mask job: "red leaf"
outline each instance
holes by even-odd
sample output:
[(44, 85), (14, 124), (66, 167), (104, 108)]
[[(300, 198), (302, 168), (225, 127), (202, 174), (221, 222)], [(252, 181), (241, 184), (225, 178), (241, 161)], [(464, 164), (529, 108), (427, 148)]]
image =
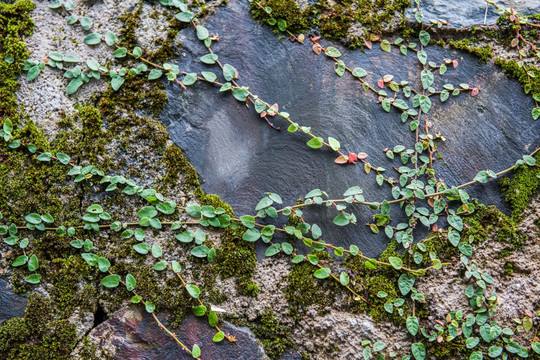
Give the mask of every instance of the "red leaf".
[(276, 103), (274, 104), (270, 107), (272, 110), (273, 108), (276, 113), (279, 112), (279, 105)]
[(477, 95), (479, 91), (479, 88), (473, 88), (471, 93), (471, 97), (472, 95), (473, 97)]
[(318, 43), (315, 43), (312, 47), (313, 51), (318, 55), (320, 55), (321, 54), (322, 48)]
[(510, 19), (513, 23), (515, 20), (516, 19), (514, 14), (510, 15)]
[(452, 62), (453, 68), (456, 68), (458, 65), (458, 60), (453, 60)]
[(316, 43), (317, 42), (319, 41), (321, 37), (319, 36), (315, 36), (317, 37), (311, 37), (312, 42)]
[(438, 227), (437, 224), (434, 224), (432, 228), (433, 233), (434, 232), (437, 232), (438, 231)]
[(358, 159), (357, 155), (354, 153), (349, 153), (348, 160), (349, 163), (355, 164)]
[(377, 83), (378, 85), (381, 89), (384, 88), (384, 82), (381, 78)]
[(371, 50), (372, 48), (372, 42), (368, 40), (364, 39), (364, 44), (367, 48)]

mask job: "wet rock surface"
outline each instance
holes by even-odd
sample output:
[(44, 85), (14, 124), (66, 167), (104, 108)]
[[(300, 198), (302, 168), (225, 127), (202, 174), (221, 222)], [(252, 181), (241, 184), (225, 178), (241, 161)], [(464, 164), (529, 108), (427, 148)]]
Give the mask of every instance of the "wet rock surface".
[[(496, 23), (499, 16), (496, 8), (492, 5), (486, 6), (485, 0), (454, 0), (450, 1), (444, 0), (421, 1), (420, 8), (424, 14), (425, 23), (428, 23), (431, 19), (435, 20), (442, 19), (450, 22), (450, 27), (464, 27), (485, 24), (489, 25)], [(540, 12), (540, 3), (535, 0), (507, 0), (503, 1), (496, 1), (497, 4), (503, 8), (512, 7), (522, 14), (528, 15)], [(408, 19), (414, 19), (413, 8), (410, 8), (407, 12)]]
[[(335, 155), (332, 151), (310, 149), (304, 144), (308, 139), (299, 134), (290, 134), (285, 130), (287, 124), (275, 118), (275, 125), (285, 127), (280, 133), (271, 129), (257, 115), (253, 109), (248, 109), (229, 94), (222, 93), (207, 84), (198, 84), (179, 95), (179, 87), (169, 86), (170, 101), (161, 116), (174, 142), (184, 149), (189, 159), (201, 176), (204, 190), (221, 196), (240, 215), (254, 212), (254, 207), (267, 190), (278, 193), (290, 204), (313, 188), (319, 188), (328, 192), (331, 198), (340, 198), (346, 189), (355, 185), (363, 187), (367, 201), (379, 201), (392, 198), (388, 187), (380, 187), (375, 183), (373, 174), (366, 175), (362, 166), (339, 166), (334, 163)], [(337, 137), (345, 151), (367, 152), (370, 163), (390, 169), (402, 165), (399, 161), (390, 162), (381, 149), (401, 144), (411, 148), (415, 137), (400, 120), (398, 112), (384, 113), (374, 95), (362, 91), (360, 83), (347, 74), (341, 78), (335, 75), (333, 62), (324, 56), (316, 56), (308, 43), (301, 45), (277, 38), (270, 30), (252, 19), (244, 1), (231, 1), (226, 7), (219, 9), (208, 25), (209, 30), (220, 34), (222, 40), (213, 47), (222, 62), (235, 66), (240, 73), (239, 84), (249, 86), (251, 91), (270, 103), (279, 103), (281, 111), (289, 112), (292, 119), (302, 125), (311, 126), (316, 135)], [(495, 65), (481, 65), (469, 55), (432, 46), (427, 49), (429, 59), (439, 63), (445, 58), (459, 58), (459, 68), (449, 70), (442, 79), (437, 74), (434, 87), (441, 88), (444, 83), (454, 84), (467, 83), (481, 88), (479, 95), (473, 98), (466, 92), (442, 104), (436, 98), (429, 118), (433, 124), (432, 133), (440, 131), (448, 140), (438, 146), (444, 159), (436, 163), (437, 174), (451, 186), (469, 181), (481, 170), (489, 169), (499, 171), (510, 166), (519, 158), (539, 145), (538, 133), (540, 124), (531, 119), (532, 99), (524, 94), (518, 83), (510, 80)], [(421, 88), (418, 77), (421, 68), (414, 54), (403, 56), (395, 48), (390, 55), (375, 46), (373, 52), (350, 51), (325, 41), (324, 46), (336, 46), (342, 50), (343, 60), (350, 67), (360, 66), (368, 71), (368, 81), (373, 84), (384, 75), (393, 74), (395, 81), (408, 80), (416, 88)], [(386, 237), (373, 235), (363, 224), (369, 221), (372, 213), (365, 206), (354, 209), (360, 225), (341, 228), (331, 224), (336, 212), (323, 209), (307, 212), (307, 220), (321, 225), (326, 241), (347, 247), (353, 242), (368, 256), (378, 256), (387, 245)], [(192, 37), (192, 29), (186, 29), (178, 63), (182, 69), (210, 70), (197, 59), (206, 53), (203, 45)], [(508, 210), (496, 183), (492, 182), (471, 187), (470, 193), (484, 203)], [(399, 220), (397, 212), (392, 217)]]
[(26, 296), (22, 296), (14, 293), (13, 288), (9, 281), (3, 280), (5, 279), (0, 279), (0, 325), (4, 322), (12, 318), (16, 317), (20, 317), (24, 316), (25, 310), (27, 306), (27, 300)]
[[(127, 359), (137, 360), (148, 359), (194, 359), (191, 355), (185, 351), (170, 337), (166, 336), (151, 316), (138, 306), (118, 312), (90, 332), (89, 339), (97, 343), (97, 348), (100, 358)], [(201, 359), (238, 359), (243, 360), (264, 358), (264, 353), (256, 342), (252, 333), (246, 328), (239, 328), (229, 323), (224, 323), (221, 327), (224, 332), (233, 334), (238, 342), (230, 342), (226, 340), (219, 343), (211, 342), (216, 331), (209, 326), (205, 320), (189, 314), (184, 320), (179, 328), (173, 329), (178, 335), (178, 339), (185, 344), (199, 344), (202, 354)], [(165, 313), (159, 315), (160, 321), (165, 321)]]

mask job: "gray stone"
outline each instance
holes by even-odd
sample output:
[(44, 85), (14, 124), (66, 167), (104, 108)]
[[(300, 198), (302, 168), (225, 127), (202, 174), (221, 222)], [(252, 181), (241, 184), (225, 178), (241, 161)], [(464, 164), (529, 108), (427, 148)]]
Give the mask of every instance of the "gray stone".
[(8, 280), (0, 279), (0, 325), (4, 322), (14, 317), (23, 317), (27, 306), (27, 300), (26, 296), (22, 296), (14, 293), (13, 288)]

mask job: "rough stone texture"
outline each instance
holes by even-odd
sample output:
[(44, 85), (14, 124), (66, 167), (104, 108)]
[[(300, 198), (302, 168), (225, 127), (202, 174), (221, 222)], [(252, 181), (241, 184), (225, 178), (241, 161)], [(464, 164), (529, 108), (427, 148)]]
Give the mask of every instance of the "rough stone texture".
[[(100, 45), (90, 46), (84, 44), (83, 40), (85, 36), (92, 32), (104, 33), (109, 30), (117, 34), (121, 24), (117, 17), (135, 5), (138, 1), (134, 0), (107, 3), (101, 2), (95, 2), (89, 6), (88, 2), (81, 0), (74, 0), (76, 14), (90, 17), (94, 21), (91, 30), (84, 31), (79, 24), (71, 25), (66, 23), (67, 14), (65, 10), (52, 10), (48, 7), (49, 1), (37, 0), (32, 16), (37, 25), (32, 36), (26, 40), (27, 45), (31, 52), (30, 60), (43, 61), (50, 52), (58, 52), (64, 55), (73, 54), (79, 58), (81, 68), (86, 69), (86, 60), (94, 58), (102, 64), (115, 58), (109, 48), (103, 41)], [(38, 78), (30, 82), (26, 81), (19, 82), (21, 86), (17, 95), (29, 116), (42, 127), (47, 135), (54, 136), (58, 130), (55, 122), (75, 112), (74, 105), (81, 102), (87, 101), (92, 94), (103, 92), (108, 86), (106, 82), (93, 79), (87, 84), (83, 85), (76, 94), (70, 96), (66, 94), (66, 87), (70, 80), (63, 77), (63, 72), (72, 66), (68, 66), (63, 70), (53, 70), (49, 67), (40, 73)]]
[[(186, 150), (186, 154), (201, 176), (205, 191), (218, 194), (240, 214), (250, 213), (267, 190), (278, 193), (290, 203), (312, 189), (319, 188), (328, 192), (331, 198), (339, 198), (347, 188), (356, 185), (363, 187), (366, 199), (373, 201), (392, 198), (388, 187), (379, 187), (373, 180), (374, 174), (365, 175), (362, 166), (338, 166), (332, 162), (336, 156), (332, 151), (310, 149), (304, 144), (308, 139), (299, 133), (291, 134), (286, 131), (287, 124), (278, 118), (272, 119), (276, 126), (285, 126), (281, 132), (269, 129), (264, 121), (258, 119), (254, 111), (206, 84), (197, 84), (178, 96), (178, 86), (169, 87), (170, 100), (162, 116), (174, 142)], [(360, 83), (347, 74), (340, 78), (334, 73), (332, 61), (324, 56), (315, 56), (310, 46), (277, 39), (267, 27), (261, 27), (250, 17), (245, 2), (231, 1), (226, 8), (220, 10), (208, 25), (210, 30), (226, 34), (214, 47), (222, 62), (233, 64), (240, 74), (238, 84), (245, 85), (267, 102), (280, 104), (280, 110), (289, 112), (293, 121), (312, 127), (315, 135), (336, 137), (341, 143), (343, 151), (367, 152), (371, 164), (388, 168), (402, 165), (399, 160), (389, 161), (382, 150), (400, 144), (411, 147), (414, 137), (395, 111), (384, 113), (373, 94), (362, 92)], [(528, 153), (540, 144), (540, 139), (534, 135), (540, 130), (540, 123), (533, 121), (529, 113), (534, 104), (531, 98), (525, 95), (517, 82), (510, 80), (492, 64), (482, 66), (469, 55), (432, 46), (427, 50), (431, 60), (439, 62), (444, 58), (460, 59), (458, 68), (449, 70), (441, 80), (437, 75), (434, 87), (441, 88), (444, 83), (459, 84), (465, 82), (482, 89), (477, 97), (463, 94), (442, 104), (436, 99), (430, 113), (431, 133), (441, 132), (448, 140), (438, 146), (444, 159), (435, 163), (438, 174), (451, 187), (471, 180), (476, 173), (487, 168), (498, 171), (510, 166), (523, 154)], [(368, 71), (368, 81), (373, 84), (388, 73), (394, 75), (396, 81), (409, 80), (414, 87), (420, 88), (418, 82), (419, 64), (414, 55), (404, 57), (395, 48), (392, 54), (384, 53), (376, 44), (371, 52), (350, 51), (324, 40), (324, 46), (337, 46), (345, 55), (343, 59), (349, 67), (360, 66)], [(374, 235), (364, 225), (373, 213), (364, 207), (353, 207), (359, 221), (359, 226), (338, 227), (331, 223), (337, 212), (330, 210), (306, 211), (307, 220), (319, 224), (327, 236), (326, 241), (347, 247), (354, 242), (367, 256), (377, 256), (386, 248), (387, 240), (383, 235)], [(192, 29), (181, 32), (185, 49), (178, 61), (181, 68), (209, 70), (208, 66), (200, 65), (198, 58), (207, 51), (192, 35)], [(494, 204), (503, 210), (507, 208), (495, 182), (471, 187), (471, 194), (489, 205)], [(391, 216), (398, 221), (402, 219), (397, 212)], [(387, 170), (392, 177), (397, 175), (391, 170)], [(262, 49), (272, 48), (271, 53)]]
[[(89, 339), (97, 344), (99, 358), (126, 359), (192, 359), (193, 357), (181, 348), (171, 337), (165, 336), (152, 317), (139, 306), (117, 312), (109, 319), (92, 330), (89, 335)], [(245, 360), (256, 359), (265, 359), (264, 353), (249, 330), (245, 328), (240, 328), (228, 323), (222, 324), (222, 331), (236, 335), (237, 343), (225, 340), (219, 343), (211, 342), (215, 332), (205, 321), (192, 315), (188, 315), (178, 329), (173, 329), (182, 343), (189, 344), (199, 344), (202, 354), (201, 359), (214, 359), (218, 360), (233, 359)], [(160, 317), (163, 322), (166, 314), (161, 314)]]
[[(450, 22), (450, 26), (456, 28), (483, 24), (483, 25), (495, 23), (499, 16), (496, 8), (492, 5), (486, 6), (485, 0), (454, 0), (450, 1), (444, 0), (426, 0), (421, 2), (420, 8), (424, 14), (425, 23), (429, 23), (431, 19), (435, 20), (442, 19)], [(540, 12), (540, 4), (535, 0), (504, 0), (495, 2), (503, 8), (511, 7), (515, 9), (520, 13), (525, 15), (534, 14)], [(410, 8), (407, 13), (408, 19), (414, 21), (413, 8)]]
[(294, 333), (294, 337), (306, 339), (299, 344), (299, 351), (309, 353), (312, 359), (364, 359), (361, 353), (362, 341), (369, 340), (373, 343), (380, 341), (387, 343), (386, 353), (392, 351), (398, 354), (405, 354), (408, 350), (410, 339), (406, 329), (397, 327), (390, 323), (374, 323), (368, 315), (354, 315), (346, 312), (332, 311), (326, 316), (317, 316), (315, 311), (311, 311), (300, 323)]

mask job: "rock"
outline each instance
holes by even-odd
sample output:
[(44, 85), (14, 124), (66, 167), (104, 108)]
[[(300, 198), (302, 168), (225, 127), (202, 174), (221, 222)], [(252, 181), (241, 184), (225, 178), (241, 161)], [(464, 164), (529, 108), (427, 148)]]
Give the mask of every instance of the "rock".
[[(89, 335), (90, 341), (97, 343), (98, 358), (104, 358), (109, 356), (115, 359), (143, 359), (147, 360), (170, 359), (192, 359), (192, 356), (185, 351), (159, 327), (150, 314), (143, 311), (141, 307), (133, 307), (129, 309), (119, 311), (91, 331)], [(240, 328), (226, 322), (219, 325), (223, 332), (236, 336), (237, 342), (230, 342), (226, 340), (216, 344), (212, 340), (216, 330), (211, 328), (204, 319), (188, 314), (178, 329), (170, 329), (178, 335), (179, 340), (191, 349), (194, 344), (198, 344), (202, 352), (201, 359), (210, 359), (217, 360), (234, 359), (245, 360), (265, 358), (263, 351), (256, 342), (253, 334), (246, 328)], [(166, 314), (159, 314), (160, 321), (166, 323)]]
[[(335, 152), (318, 149), (314, 150), (304, 145), (308, 138), (298, 133), (290, 134), (285, 130), (288, 124), (277, 118), (272, 118), (276, 126), (285, 127), (281, 132), (270, 129), (254, 110), (208, 84), (198, 83), (183, 91), (176, 85), (168, 87), (170, 101), (161, 116), (174, 142), (182, 148), (201, 176), (204, 191), (221, 196), (240, 215), (251, 213), (266, 191), (279, 193), (288, 206), (314, 188), (326, 190), (331, 198), (341, 198), (344, 191), (355, 184), (363, 187), (366, 199), (373, 202), (392, 198), (388, 186), (378, 187), (372, 173), (367, 176), (361, 166), (339, 166), (334, 163)], [(289, 112), (293, 121), (312, 127), (314, 134), (341, 140), (342, 151), (367, 152), (369, 163), (387, 168), (387, 175), (396, 176), (391, 166), (401, 166), (400, 160), (390, 161), (381, 150), (401, 144), (412, 148), (415, 136), (400, 121), (398, 113), (393, 110), (388, 114), (378, 105), (374, 95), (362, 91), (361, 84), (348, 74), (340, 78), (334, 72), (333, 62), (327, 57), (314, 55), (308, 40), (305, 45), (277, 39), (268, 27), (260, 25), (250, 17), (245, 1), (230, 1), (226, 7), (219, 9), (207, 26), (210, 32), (220, 33), (220, 41), (213, 47), (221, 62), (233, 65), (239, 72), (238, 84), (249, 86), (251, 91), (270, 103), (279, 103), (281, 111)], [(433, 124), (432, 133), (440, 131), (448, 140), (438, 145), (444, 160), (435, 163), (439, 177), (452, 187), (470, 181), (479, 171), (488, 169), (499, 171), (513, 165), (517, 159), (540, 145), (538, 137), (540, 122), (533, 122), (530, 113), (534, 104), (517, 82), (509, 79), (494, 64), (482, 65), (469, 55), (432, 46), (427, 49), (429, 59), (439, 63), (445, 58), (459, 59), (458, 69), (449, 69), (442, 81), (436, 73), (435, 87), (440, 88), (446, 83), (454, 84), (467, 83), (482, 90), (475, 98), (466, 93), (441, 104), (436, 98), (429, 118)], [(335, 210), (315, 209), (306, 212), (306, 219), (321, 226), (326, 241), (348, 248), (350, 244), (356, 244), (367, 256), (377, 256), (387, 247), (388, 239), (383, 235), (374, 235), (365, 225), (374, 213), (365, 207), (353, 207), (360, 226), (337, 227), (331, 223), (337, 214)], [(396, 81), (409, 80), (414, 87), (421, 88), (418, 77), (421, 68), (414, 54), (403, 56), (394, 48), (392, 54), (384, 53), (376, 43), (372, 52), (350, 51), (325, 40), (323, 46), (334, 46), (341, 50), (344, 62), (350, 67), (360, 66), (368, 71), (368, 81), (374, 84), (386, 74), (393, 74)], [(181, 69), (192, 71), (217, 70), (201, 63), (198, 58), (206, 53), (204, 46), (193, 37), (193, 29), (184, 29), (181, 33), (184, 39), (178, 63)], [(470, 194), (488, 205), (494, 204), (503, 210), (508, 208), (500, 194), (496, 181), (470, 187)], [(403, 219), (397, 210), (390, 213), (396, 223)], [(425, 227), (419, 226), (418, 239), (425, 234)]]
[(23, 317), (27, 306), (27, 300), (26, 296), (22, 296), (18, 294), (14, 293), (13, 288), (10, 283), (10, 282), (4, 279), (0, 279), (0, 325), (4, 322), (12, 318), (17, 317)]

